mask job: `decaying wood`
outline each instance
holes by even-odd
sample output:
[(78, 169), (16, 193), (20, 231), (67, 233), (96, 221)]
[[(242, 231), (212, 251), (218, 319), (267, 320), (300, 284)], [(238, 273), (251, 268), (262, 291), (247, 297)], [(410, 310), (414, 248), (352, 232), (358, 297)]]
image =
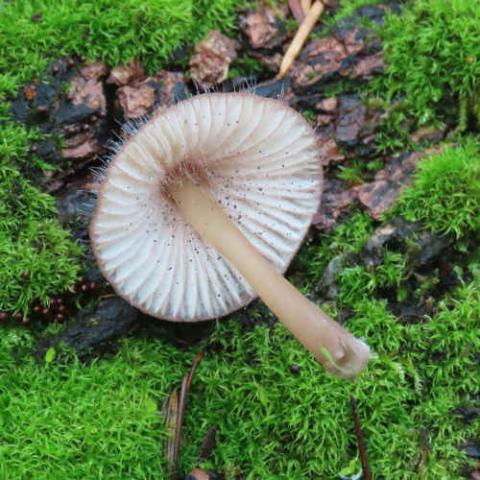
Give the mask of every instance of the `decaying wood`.
[(283, 58), (277, 78), (280, 79), (285, 77), (301, 50), (307, 38), (325, 9), (324, 5), (321, 0), (316, 0), (312, 5), (305, 16)]

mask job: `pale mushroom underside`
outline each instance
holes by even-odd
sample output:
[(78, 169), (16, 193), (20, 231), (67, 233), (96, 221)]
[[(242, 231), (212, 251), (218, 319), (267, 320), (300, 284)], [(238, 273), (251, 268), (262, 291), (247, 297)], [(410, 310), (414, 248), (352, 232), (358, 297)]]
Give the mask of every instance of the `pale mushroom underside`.
[(110, 163), (99, 196), (98, 206), (90, 231), (94, 251), (101, 269), (118, 294), (149, 315), (175, 321), (195, 321), (221, 317), (245, 305), (256, 297), (255, 293), (239, 273), (211, 247), (204, 242), (183, 218), (164, 191), (169, 181), (178, 181), (181, 176), (199, 174), (212, 194), (249, 241), (282, 272), (287, 268), (303, 239), (319, 204), (322, 177), (315, 134), (303, 117), (282, 102), (244, 93), (198, 95), (177, 104), (168, 110), (157, 114), (126, 142)]

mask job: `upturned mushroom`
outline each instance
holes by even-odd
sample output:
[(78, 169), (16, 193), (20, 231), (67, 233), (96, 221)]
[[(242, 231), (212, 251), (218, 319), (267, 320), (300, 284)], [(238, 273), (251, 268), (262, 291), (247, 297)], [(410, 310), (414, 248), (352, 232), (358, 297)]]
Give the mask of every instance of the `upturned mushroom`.
[(195, 96), (157, 113), (123, 144), (106, 169), (90, 231), (93, 249), (101, 270), (117, 293), (139, 309), (152, 316), (173, 321), (191, 322), (221, 317), (247, 304), (258, 295), (301, 343), (331, 372), (343, 377), (353, 377), (363, 369), (371, 356), (368, 346), (330, 318), (286, 280), (282, 274), (300, 246), (318, 207), (322, 190), (322, 173), (317, 141), (314, 132), (302, 116), (280, 101), (260, 97), (246, 93), (214, 93)]

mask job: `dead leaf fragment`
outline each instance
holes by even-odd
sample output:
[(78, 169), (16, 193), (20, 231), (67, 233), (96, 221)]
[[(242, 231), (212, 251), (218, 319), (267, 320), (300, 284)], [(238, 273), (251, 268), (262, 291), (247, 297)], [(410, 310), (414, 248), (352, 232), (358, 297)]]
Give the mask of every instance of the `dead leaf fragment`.
[(211, 31), (204, 40), (198, 43), (195, 47), (194, 54), (190, 61), (190, 71), (192, 79), (202, 86), (212, 86), (213, 84), (221, 82), (227, 79), (229, 67), (232, 62), (237, 56), (238, 45), (237, 42), (227, 37), (218, 31)]

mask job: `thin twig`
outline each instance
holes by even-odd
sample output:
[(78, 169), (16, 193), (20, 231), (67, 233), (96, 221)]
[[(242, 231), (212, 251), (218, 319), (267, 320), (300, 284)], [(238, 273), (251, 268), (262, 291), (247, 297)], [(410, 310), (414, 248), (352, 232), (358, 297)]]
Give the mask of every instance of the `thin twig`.
[[(192, 381), (193, 375), (200, 361), (203, 356), (204, 352), (199, 352), (195, 357), (192, 363), (192, 365), (187, 375), (183, 378), (177, 402), (171, 404), (172, 409), (175, 409), (175, 427), (173, 444), (168, 448), (172, 448), (170, 459), (171, 457), (171, 478), (175, 480), (178, 476), (178, 466), (182, 431), (187, 395)], [(171, 398), (175, 399), (177, 393), (176, 391), (172, 393)], [(168, 406), (170, 408), (170, 398)]]
[(325, 9), (324, 5), (321, 0), (316, 0), (312, 5), (305, 16), (283, 58), (277, 77), (277, 79), (282, 79), (288, 72), (301, 50), (308, 36)]
[(357, 404), (356, 400), (352, 395), (351, 400), (352, 413), (354, 422), (355, 433), (356, 433), (358, 447), (364, 480), (372, 480), (371, 470), (368, 463), (368, 459), (366, 447), (365, 439), (363, 431), (361, 427), (360, 419), (357, 410)]

